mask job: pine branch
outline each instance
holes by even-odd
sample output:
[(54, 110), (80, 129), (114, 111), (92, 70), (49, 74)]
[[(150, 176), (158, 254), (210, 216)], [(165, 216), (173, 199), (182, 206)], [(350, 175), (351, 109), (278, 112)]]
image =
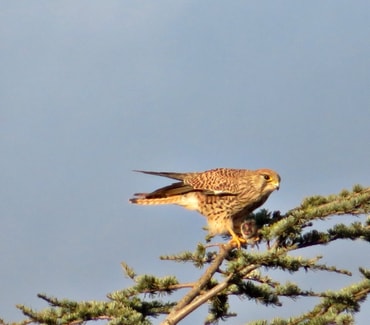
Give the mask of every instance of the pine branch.
[[(163, 315), (168, 315), (162, 324), (169, 325), (176, 324), (205, 303), (209, 304), (209, 313), (205, 324), (212, 324), (236, 315), (229, 311), (229, 297), (234, 296), (255, 301), (266, 305), (281, 306), (280, 297), (287, 297), (294, 300), (300, 297), (317, 297), (322, 299), (311, 311), (285, 320), (276, 318), (269, 324), (321, 324), (353, 322), (353, 314), (360, 310), (360, 305), (370, 293), (370, 270), (359, 268), (364, 280), (337, 291), (318, 292), (301, 289), (297, 284), (289, 282), (282, 284), (271, 276), (264, 275), (262, 271), (278, 269), (292, 273), (301, 270), (310, 271), (333, 272), (345, 275), (352, 275), (349, 271), (319, 263), (321, 257), (306, 258), (301, 256), (291, 256), (290, 252), (316, 245), (326, 245), (336, 240), (351, 239), (360, 239), (370, 243), (370, 216), (363, 222), (356, 221), (349, 225), (337, 224), (326, 231), (306, 230), (314, 225), (314, 221), (336, 215), (359, 215), (370, 213), (370, 188), (355, 186), (352, 191), (343, 191), (337, 195), (321, 196), (313, 196), (305, 199), (300, 206), (289, 211), (284, 216), (277, 211), (272, 213), (266, 210), (262, 210), (252, 215), (258, 228), (257, 236), (267, 250), (253, 251), (245, 249), (238, 250), (229, 245), (198, 245), (194, 252), (184, 252), (180, 254), (160, 257), (164, 260), (193, 264), (196, 268), (205, 268), (201, 277), (193, 282), (182, 283), (174, 276), (157, 277), (149, 274), (139, 275), (125, 263), (121, 263), (125, 274), (134, 283), (130, 287), (110, 293), (107, 301), (85, 301), (79, 302), (66, 299), (59, 299), (42, 294), (37, 295), (50, 306), (39, 312), (22, 305), (17, 306), (27, 318), (16, 325), (25, 325), (31, 323), (58, 325), (69, 324), (74, 325), (94, 320), (107, 320), (110, 325), (121, 324), (151, 324), (151, 319)], [(163, 301), (161, 298), (170, 296), (174, 291), (190, 289), (179, 301)], [(266, 320), (249, 324), (267, 324)], [(212, 250), (214, 246), (220, 247), (218, 251)], [(6, 324), (1, 319), (0, 324)]]
[(205, 287), (212, 277), (217, 271), (224, 260), (233, 248), (233, 246), (229, 244), (224, 246), (220, 246), (220, 251), (212, 263), (206, 271), (197, 282), (197, 283), (189, 293), (184, 296), (173, 309), (166, 319), (162, 324), (167, 325), (171, 325), (175, 324), (181, 320), (185, 317), (192, 311), (200, 305), (196, 304), (191, 305), (191, 307), (187, 307), (193, 300), (196, 297), (200, 294), (201, 290)]
[[(307, 235), (303, 238), (302, 231), (308, 225), (312, 225), (311, 221), (319, 219), (324, 219), (334, 215), (360, 215), (370, 213), (370, 187), (365, 188), (355, 184), (352, 192), (344, 190), (340, 193), (336, 195), (330, 195), (326, 197), (320, 196), (312, 196), (305, 199), (299, 207), (289, 211), (284, 215), (277, 214), (274, 218), (270, 218), (267, 222), (271, 226), (260, 229), (261, 234), (265, 240), (269, 241), (277, 238), (273, 247), (274, 248), (283, 246), (296, 245), (300, 247), (305, 247), (317, 244), (325, 244), (337, 239), (333, 234), (326, 234), (314, 231), (310, 234), (311, 240)], [(364, 238), (368, 239), (368, 232), (364, 226), (363, 233)]]
[(206, 250), (206, 246), (200, 243), (198, 243), (197, 247), (195, 252), (191, 252), (187, 251), (176, 255), (166, 255), (160, 256), (161, 261), (162, 260), (166, 260), (185, 263), (183, 262), (192, 262), (194, 266), (198, 268), (202, 268), (205, 264), (210, 264), (215, 258), (217, 254), (216, 252), (207, 252)]

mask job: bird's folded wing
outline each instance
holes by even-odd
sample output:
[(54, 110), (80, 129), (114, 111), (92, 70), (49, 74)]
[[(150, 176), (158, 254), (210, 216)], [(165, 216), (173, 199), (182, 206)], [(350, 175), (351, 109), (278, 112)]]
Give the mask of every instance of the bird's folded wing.
[(243, 176), (240, 170), (233, 169), (224, 169), (220, 168), (200, 173), (195, 173), (186, 177), (184, 180), (184, 183), (190, 185), (196, 190), (200, 190), (213, 192), (214, 195), (237, 195), (239, 192), (239, 178)]
[(195, 190), (189, 185), (187, 185), (182, 182), (172, 183), (171, 185), (160, 188), (150, 193), (135, 193), (134, 195), (138, 197), (145, 198), (162, 198), (167, 197), (184, 194), (188, 193)]

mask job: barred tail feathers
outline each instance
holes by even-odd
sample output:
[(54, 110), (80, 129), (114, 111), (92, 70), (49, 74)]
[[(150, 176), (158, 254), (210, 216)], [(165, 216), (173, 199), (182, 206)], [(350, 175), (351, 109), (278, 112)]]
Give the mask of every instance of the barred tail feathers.
[(175, 195), (167, 197), (157, 198), (146, 197), (146, 194), (139, 193), (135, 195), (139, 197), (129, 199), (129, 203), (130, 202), (134, 204), (145, 205), (165, 205), (172, 204), (179, 205), (187, 209), (191, 210), (195, 210), (199, 211), (199, 202), (198, 197), (196, 193), (189, 193), (182, 195)]
[(134, 204), (145, 205), (159, 205), (174, 204), (178, 204), (178, 200), (179, 202), (181, 199), (179, 196), (178, 198), (175, 196), (159, 198), (146, 198), (145, 195), (139, 194), (139, 196), (140, 197), (128, 199), (130, 200), (128, 201)]

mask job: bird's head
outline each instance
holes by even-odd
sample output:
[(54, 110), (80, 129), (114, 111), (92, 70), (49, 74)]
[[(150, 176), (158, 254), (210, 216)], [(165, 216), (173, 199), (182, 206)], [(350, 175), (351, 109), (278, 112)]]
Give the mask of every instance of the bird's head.
[(279, 174), (272, 170), (268, 169), (258, 169), (260, 170), (256, 170), (256, 175), (257, 177), (256, 182), (259, 186), (264, 194), (269, 194), (278, 189), (279, 191), (281, 178), (280, 178)]

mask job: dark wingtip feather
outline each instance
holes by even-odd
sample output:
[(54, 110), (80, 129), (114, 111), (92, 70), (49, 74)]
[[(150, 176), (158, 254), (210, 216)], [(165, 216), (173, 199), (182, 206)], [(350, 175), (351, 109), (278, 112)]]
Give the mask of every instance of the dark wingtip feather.
[(143, 170), (134, 170), (132, 171), (146, 174), (155, 175), (161, 176), (163, 173), (163, 172), (145, 171)]
[(186, 175), (188, 174), (184, 173), (166, 172), (159, 172), (149, 171), (137, 170), (133, 170), (134, 172), (138, 172), (142, 173), (147, 174), (158, 176), (160, 176), (170, 178), (178, 180), (183, 180)]

